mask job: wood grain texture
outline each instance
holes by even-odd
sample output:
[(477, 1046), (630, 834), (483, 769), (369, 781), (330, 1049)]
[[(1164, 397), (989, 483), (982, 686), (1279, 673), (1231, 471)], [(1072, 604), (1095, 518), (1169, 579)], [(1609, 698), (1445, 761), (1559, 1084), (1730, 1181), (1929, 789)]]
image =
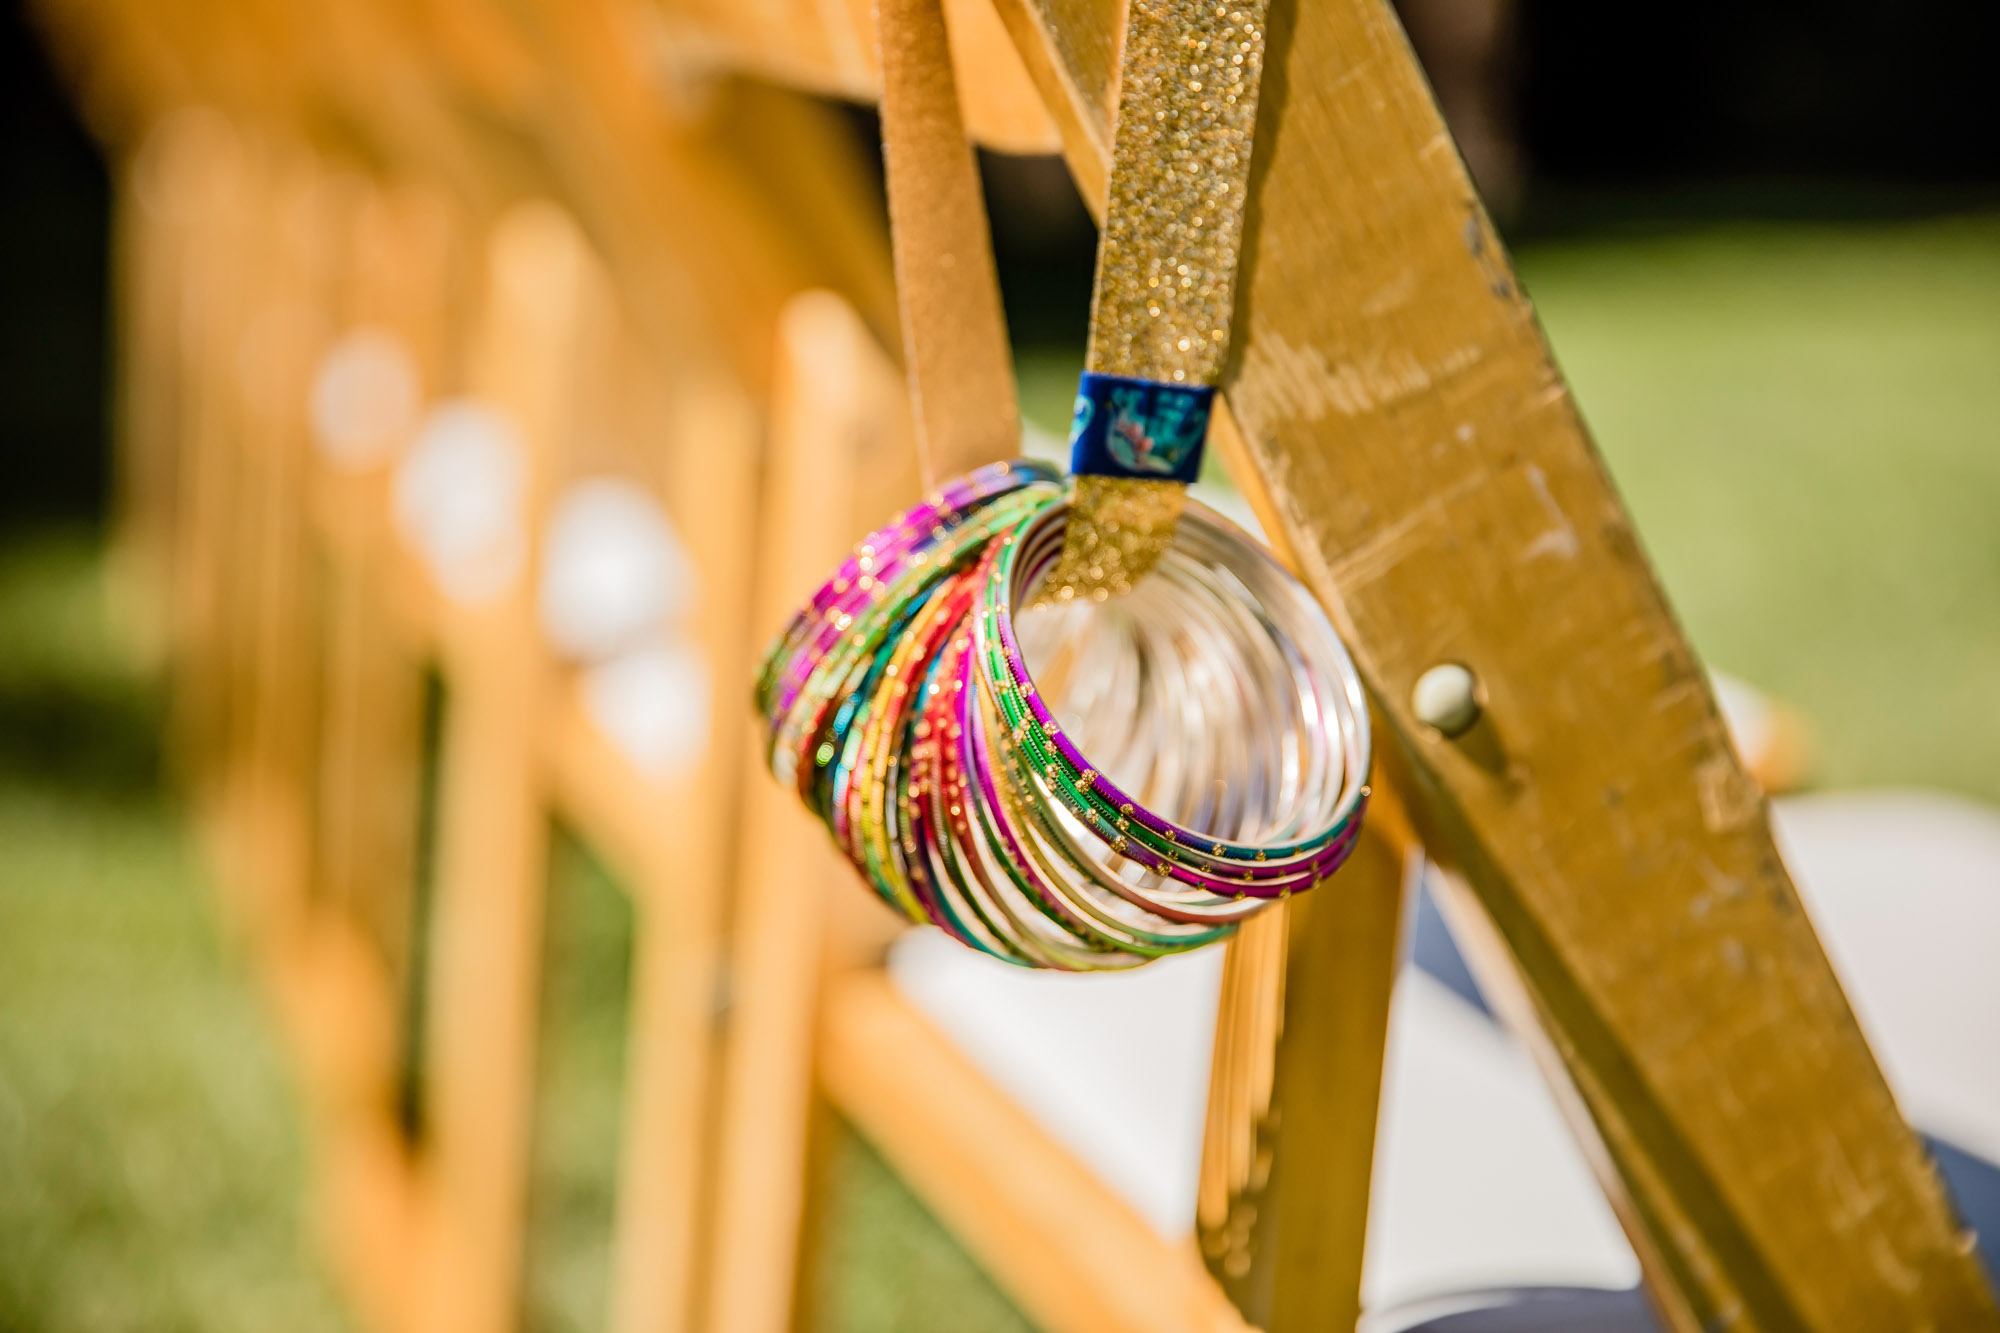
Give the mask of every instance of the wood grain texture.
[(1102, 221), (1111, 155), (1111, 128), (1120, 48), (1118, 41), (1105, 39), (1122, 31), (1122, 8), (1106, 4), (1102, 13), (1076, 13), (1076, 7), (1090, 0), (1075, 0), (1063, 7), (1034, 0), (993, 0), (997, 14), (1020, 54), (1024, 69), (1052, 114), (1063, 153), (1084, 203), (1095, 219)]
[(450, 604), (439, 637), (452, 692), (443, 734), (428, 1080), (433, 1109), (425, 1167), (425, 1252), (417, 1325), (441, 1333), (503, 1333), (515, 1325), (523, 1268), (530, 1123), (547, 868), (548, 806), (542, 746), (551, 682), (530, 579), (543, 507), (558, 461), (570, 399), (581, 296), (591, 259), (574, 224), (555, 206), (538, 202), (509, 211), (493, 225), (481, 331), (471, 360), (470, 389), (513, 422), (524, 444), (523, 559), (514, 577), (483, 602)]
[(339, 1135), (316, 1145), (321, 1177), (317, 1210), (331, 1266), (362, 1327), (384, 1333), (418, 1333), (413, 1318), (421, 1252), (420, 1178), (413, 1168), (404, 1136), (387, 1120), (377, 1120), (364, 1132)]
[(163, 664), (168, 645), (167, 591), (170, 585), (175, 514), (174, 476), (179, 443), (174, 428), (181, 367), (178, 349), (188, 270), (185, 251), (191, 242), (186, 220), (173, 218), (168, 205), (177, 181), (173, 136), (157, 133), (123, 166), (112, 210), (112, 267), (114, 288), (113, 519), (107, 582), (121, 626), (148, 665)]
[[(718, 1003), (725, 946), (723, 927), (733, 848), (716, 830), (730, 828), (743, 757), (737, 747), (714, 739), (695, 763), (659, 776), (639, 770), (586, 719), (573, 695), (552, 734), (555, 790), (559, 806), (613, 866), (635, 901), (634, 970), (628, 1036), (628, 1079), (614, 1236), (612, 1327), (616, 1333), (664, 1333), (696, 1326), (707, 1165), (716, 1134), (712, 1120)], [(654, 460), (674, 525), (698, 563), (699, 603), (690, 637), (718, 682), (710, 709), (729, 708), (728, 683), (748, 675), (751, 567), (741, 551), (756, 522), (757, 427), (751, 406), (728, 384), (677, 385), (666, 404), (665, 443)], [(627, 413), (627, 438), (654, 442)], [(629, 386), (620, 398), (651, 396)]]
[(820, 1075), (832, 1101), (975, 1256), (1036, 1326), (1054, 1333), (1245, 1333), (1248, 1329), (1188, 1251), (1169, 1243), (976, 1070), (879, 972), (858, 972), (841, 979), (829, 992), (820, 1051)]
[[(1228, 403), (1253, 470), (1237, 476), (1345, 630), (1388, 724), (1385, 742), (1408, 750), (1426, 840), (1461, 864), (1504, 936), (1651, 1232), (1644, 1242), (1696, 1321), (1751, 1327), (1994, 1327), (1994, 1306), (1920, 1147), (1899, 1118), (1774, 850), (1760, 799), (1736, 763), (1698, 666), (1675, 625), (1392, 16), (1378, 0), (1275, 4)], [(1406, 703), (1417, 674), (1446, 659), (1472, 666), (1486, 695), (1487, 721), (1457, 744), (1423, 730)], [(1055, 41), (1079, 90), (1104, 86), (1105, 45), (1078, 34)], [(1035, 0), (1052, 33), (1081, 18), (1067, 1)]]
[(876, 0), (882, 79), (881, 124), (905, 364), (927, 490), (988, 463), (1006, 460), (1020, 452), (1020, 430), (1013, 368), (982, 188), (961, 117), (942, 0)]
[(1212, 1066), (1196, 1232), (1208, 1270), (1251, 1324), (1274, 1333), (1353, 1328), (1361, 1313), (1361, 1284), (1391, 995), (1402, 957), (1399, 938), (1423, 852), (1397, 800), (1378, 784), (1368, 823), (1348, 863), (1335, 880), (1253, 921), (1229, 943)]
[(986, 149), (1006, 154), (1046, 154), (1059, 150), (1058, 130), (997, 13), (994, 0), (942, 0), (950, 41), (951, 55), (969, 136)]
[[(1420, 788), (1420, 822), (1466, 871), (1538, 995), (1538, 1006), (1647, 1219), (1667, 1273), (1697, 1321), (1775, 1327), (1993, 1327), (1994, 1307), (1919, 1146), (1901, 1121), (1776, 856), (1760, 800), (1736, 764), (1694, 657), (1682, 639), (1391, 15), (1373, 0), (1275, 5), (1229, 397), (1259, 484), (1312, 585), (1339, 618)], [(1489, 720), (1456, 746), (1421, 729), (1405, 703), (1415, 678), (1439, 660), (1463, 660), (1482, 680)]]
[[(61, 33), (79, 84), (116, 89), (103, 122), (109, 136), (134, 144), (152, 119), (190, 100), (210, 103), (246, 120), (287, 126), (322, 150), (379, 171), (435, 180), (482, 213), (534, 196), (562, 197), (618, 271), (649, 334), (663, 347), (686, 326), (685, 310), (699, 307), (707, 333), (674, 349), (682, 363), (728, 365), (758, 384), (768, 370), (768, 331), (783, 300), (806, 285), (836, 285), (884, 332), (894, 326), (889, 284), (865, 285), (881, 267), (855, 251), (884, 244), (870, 202), (850, 189), (852, 150), (830, 109), (774, 85), (746, 95), (731, 86), (729, 62), (694, 61), (705, 70), (663, 70), (630, 8), (597, 0), (499, 5), (473, 0), (367, 0), (316, 11), (237, 0), (162, 8), (118, 0), (43, 0), (52, 30)], [(1013, 60), (1003, 41), (982, 66), (988, 72)], [(1033, 108), (1033, 93), (1022, 76), (1010, 104)], [(786, 100), (794, 104), (783, 118), (757, 113)], [(789, 143), (779, 150), (766, 137), (776, 128)]]
[[(663, 24), (675, 39), (678, 58), (688, 68), (734, 69), (783, 84), (859, 101), (877, 101), (882, 86), (872, 0), (654, 0)], [(1058, 139), (1048, 113), (994, 15), (991, 0), (943, 0), (953, 31), (951, 48), (971, 132), (978, 141), (1003, 153), (1052, 152)]]
[[(704, 1327), (726, 1333), (778, 1333), (790, 1327), (806, 1197), (813, 1105), (813, 1069), (830, 892), (852, 893), (851, 875), (822, 830), (767, 773), (760, 754), (751, 758), (758, 730), (747, 718), (735, 734), (746, 753), (737, 839), (726, 1051), (722, 1085), (710, 1286)], [(887, 514), (915, 498), (914, 460), (898, 378), (852, 308), (830, 292), (807, 292), (792, 301), (778, 330), (779, 356), (760, 527), (755, 622), (773, 634), (848, 549), (866, 514)]]
[[(1230, 401), (1282, 510), (1310, 583), (1343, 621), (1394, 737), (1408, 748), (1432, 842), (1462, 864), (1517, 956), (1695, 1321), (1767, 1328), (1994, 1327), (1994, 1306), (1919, 1145), (1900, 1119), (1775, 852), (1760, 797), (1738, 768), (1703, 676), (1667, 608), (1386, 5), (1352, 2), (1286, 6), (1274, 18), (1265, 133), (1240, 301), (1244, 341)], [(1482, 728), (1455, 745), (1425, 730), (1409, 712), (1409, 689), (1430, 664), (1455, 660), (1473, 667), (1487, 696)]]
[[(305, 438), (307, 389), (323, 338), (350, 310), (356, 192), (292, 145), (240, 133), (215, 114), (185, 113), (148, 138), (120, 224), (158, 231), (143, 260), (171, 265), (167, 338), (155, 330), (126, 354), (152, 358), (144, 401), (131, 403), (129, 448), (163, 451), (158, 463), (192, 468), (190, 493), (174, 495), (170, 468), (155, 478), (166, 520), (151, 539), (176, 552), (170, 586), (201, 597), (202, 622), (181, 625), (172, 669), (179, 697), (222, 698), (204, 705), (191, 759), (207, 841), (225, 852), (217, 867), (239, 936), (285, 1034), (316, 1140), (325, 1145), (316, 1173), (332, 1220), (357, 1199), (344, 1172), (390, 1129), (388, 1090), (396, 1053), (390, 950), (360, 900), (397, 856), (397, 831), (376, 823), (377, 802), (397, 795), (390, 754), (400, 738), (391, 657), (398, 645), (369, 611), (368, 524), (355, 521), (375, 497), (324, 485)], [(368, 1220), (403, 1257), (378, 1274), (383, 1318), (399, 1305), (411, 1237), (371, 1205)]]
[[(389, 512), (387, 468), (335, 464), (316, 448), (307, 487), (320, 592), (319, 746), (314, 844), (319, 905), (372, 940), (383, 966), (402, 994), (411, 969), (421, 779), (423, 665), (417, 646), (403, 631), (384, 592), (399, 570)], [(336, 339), (360, 330), (392, 341), (414, 378), (418, 399), (387, 452), (404, 450), (418, 425), (416, 408), (439, 391), (448, 355), (450, 308), (464, 278), (461, 230), (447, 201), (431, 190), (390, 190), (358, 181), (329, 336)]]
[(316, 744), (316, 598), (303, 515), (307, 452), (302, 405), (324, 334), (339, 204), (290, 141), (262, 135), (244, 153), (246, 196), (274, 225), (247, 230), (227, 257), (243, 285), (235, 325), (221, 345), (203, 351), (221, 358), (210, 367), (211, 388), (228, 424), (217, 438), (229, 484), (206, 539), (218, 564), (209, 571), (217, 635), (212, 666), (220, 675), (200, 688), (221, 690), (212, 774), (216, 839), (228, 871), (221, 879), (240, 926), (274, 955), (296, 946), (307, 923), (313, 882), (310, 830)]
[[(173, 425), (172, 507), (167, 604), (168, 755), (196, 810), (211, 827), (227, 803), (223, 777), (233, 723), (230, 630), (224, 623), (234, 552), (230, 542), (242, 473), (233, 443), (240, 416), (229, 356), (241, 339), (252, 297), (244, 209), (259, 197), (243, 143), (228, 123), (215, 119), (182, 143), (171, 173), (175, 212), (171, 219), (185, 243), (175, 353), (180, 361)], [(206, 830), (208, 846), (228, 865), (227, 834)]]

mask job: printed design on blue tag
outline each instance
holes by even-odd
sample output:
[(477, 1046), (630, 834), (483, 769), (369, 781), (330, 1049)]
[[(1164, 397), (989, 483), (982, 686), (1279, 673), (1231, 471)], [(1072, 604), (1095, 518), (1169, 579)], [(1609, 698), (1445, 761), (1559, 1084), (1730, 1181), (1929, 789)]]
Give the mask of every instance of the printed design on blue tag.
[(1085, 372), (1080, 383), (1071, 429), (1072, 472), (1082, 475), (1102, 475), (1192, 482), (1197, 475), (1214, 393), (1214, 389)]

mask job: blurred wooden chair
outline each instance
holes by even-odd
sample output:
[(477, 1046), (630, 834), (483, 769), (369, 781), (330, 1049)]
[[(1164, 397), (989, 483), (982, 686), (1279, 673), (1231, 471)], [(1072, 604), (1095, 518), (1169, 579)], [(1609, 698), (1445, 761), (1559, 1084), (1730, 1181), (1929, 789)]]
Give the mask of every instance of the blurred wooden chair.
[[(739, 729), (678, 778), (644, 773), (594, 723), (544, 641), (535, 603), (542, 522), (594, 412), (665, 441), (642, 462), (702, 567), (700, 644), (726, 702), (762, 633), (856, 533), (912, 495), (918, 431), (897, 394), (886, 344), (918, 363), (943, 334), (895, 299), (867, 177), (813, 92), (896, 97), (867, 12), (852, 5), (363, 4), (318, 11), (47, 0), (95, 121), (116, 145), (198, 102), (221, 108), (133, 165), (126, 212), (129, 565), (165, 578), (177, 736), (230, 899), (292, 1030), (328, 1128), (335, 1225), (365, 1312), (383, 1327), (499, 1331), (517, 1318), (546, 838), (557, 811), (617, 868), (639, 911), (630, 1091), (612, 1320), (621, 1329), (773, 1330), (791, 1322), (811, 1186), (815, 1080), (1034, 1318), (1053, 1328), (1317, 1328), (1355, 1323), (1388, 999), (1409, 871), (1421, 849), (1450, 869), (1449, 908), (1500, 1008), (1529, 1037), (1630, 1237), (1669, 1327), (1996, 1326), (1995, 1313), (1934, 1176), (1898, 1114), (1775, 854), (1760, 797), (1730, 750), (1710, 689), (1668, 614), (1393, 20), (1380, 0), (1273, 6), (1267, 98), (1239, 306), (1242, 332), (1215, 441), (1273, 543), (1317, 591), (1353, 645), (1379, 711), (1383, 774), (1368, 841), (1336, 885), (1242, 931), (1224, 961), (1196, 1224), (1200, 1258), (1170, 1244), (976, 1069), (880, 973), (880, 926), (859, 914), (817, 831), (762, 778)], [(438, 382), (500, 411), (522, 441), (515, 547), (485, 596), (454, 600), (389, 537), (389, 488), (314, 469), (304, 414), (318, 352), (384, 300), (356, 256), (406, 187), (436, 190), (447, 224), (391, 227), (420, 279), (410, 308), (373, 314), (440, 356)], [(1093, 210), (1104, 194), (1121, 9), (1113, 0), (959, 0), (881, 6), (898, 42), (939, 14), (970, 135), (1010, 149), (1061, 149)], [(445, 681), (429, 973), (403, 986), (407, 945), (363, 946), (413, 882), (418, 663)], [(412, 1152), (384, 1102), (406, 990), (424, 993), (426, 1141)], [(1477, 673), (1483, 720), (1459, 738), (1426, 727), (1409, 701), (1416, 676), (1447, 659)], [(395, 783), (402, 812), (371, 822), (377, 777)]]

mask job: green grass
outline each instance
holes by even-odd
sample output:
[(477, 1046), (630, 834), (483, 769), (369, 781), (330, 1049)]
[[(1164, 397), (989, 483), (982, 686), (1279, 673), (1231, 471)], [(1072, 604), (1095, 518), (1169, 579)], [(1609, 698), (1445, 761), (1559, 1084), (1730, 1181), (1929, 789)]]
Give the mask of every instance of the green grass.
[(328, 1285), (305, 1256), (300, 1125), (269, 1026), (214, 927), (187, 835), (156, 784), (154, 705), (119, 661), (102, 616), (92, 545), (70, 538), (11, 548), (0, 559), (0, 1329), (13, 1333), (259, 1333), (342, 1329)]
[[(1544, 242), (1515, 257), (1554, 347), (1678, 614), (1705, 660), (1796, 705), (1812, 723), (1819, 760), (1814, 778), (1830, 786), (1928, 784), (2000, 801), (2000, 393), (2000, 216), (1858, 225), (1712, 224), (1671, 234)], [(1068, 349), (1032, 349), (1020, 358), (1025, 415), (1040, 430), (1062, 434), (1081, 357)]]
[(590, 1333), (604, 1328), (609, 1303), (611, 1250), (622, 1107), (633, 928), (632, 903), (588, 850), (563, 831), (553, 845), (543, 954), (544, 962), (530, 1194), (523, 1324), (528, 1333)]
[(1798, 706), (1814, 725), (1821, 782), (1838, 786), (1918, 784), (1952, 788), (2000, 803), (2000, 272), (2000, 217), (1867, 227), (1730, 226), (1676, 236), (1551, 246), (1522, 255), (1521, 268), (1564, 367), (1680, 615), (1705, 658)]
[(829, 1207), (814, 1242), (818, 1254), (807, 1295), (807, 1328), (823, 1333), (1030, 1333), (1031, 1327), (948, 1233), (936, 1222), (876, 1152), (852, 1133), (838, 1133), (828, 1175)]
[[(1665, 235), (1543, 243), (1522, 253), (1519, 265), (1677, 609), (1706, 658), (1797, 705), (1813, 723), (1827, 785), (1926, 784), (2000, 800), (2000, 458), (2000, 218), (1836, 227), (1723, 225)], [(342, 1329), (343, 1317), (308, 1243), (299, 1116), (269, 1027), (234, 953), (216, 936), (202, 875), (158, 776), (157, 701), (122, 662), (97, 589), (98, 550), (87, 537), (54, 537), (0, 546), (0, 1332)], [(629, 908), (600, 868), (565, 843), (555, 858), (526, 1309), (529, 1327), (549, 1333), (598, 1327), (606, 1297), (631, 927)], [(811, 1327), (831, 1333), (1010, 1333), (1026, 1324), (872, 1150), (847, 1134), (837, 1139), (808, 1297)], [(1029, 419), (1060, 433), (1079, 357), (1059, 351), (1021, 358)]]

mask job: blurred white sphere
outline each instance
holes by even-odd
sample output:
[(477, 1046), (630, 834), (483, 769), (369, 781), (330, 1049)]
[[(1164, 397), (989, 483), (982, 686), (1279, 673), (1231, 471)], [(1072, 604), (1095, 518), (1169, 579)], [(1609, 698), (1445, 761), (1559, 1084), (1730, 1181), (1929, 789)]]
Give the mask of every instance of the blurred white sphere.
[(545, 632), (558, 653), (579, 662), (600, 662), (635, 645), (652, 632), (685, 615), (696, 601), (696, 574), (693, 563), (662, 508), (643, 487), (618, 477), (598, 477), (577, 482), (564, 492), (550, 513), (543, 552), (540, 612)]
[(337, 466), (354, 471), (369, 470), (389, 462), (415, 425), (420, 403), (420, 382), (414, 362), (403, 342), (388, 331), (363, 326), (346, 333), (322, 356), (310, 391), (309, 416), (314, 438), (325, 459)]
[(430, 412), (412, 449), (399, 466), (394, 477), (394, 504), (398, 526), (405, 540), (423, 557), (443, 590), (458, 601), (481, 602), (500, 594), (520, 572), (526, 549), (524, 526), (526, 455), (513, 424), (500, 413), (472, 400), (445, 401)]
[(640, 770), (655, 778), (671, 777), (692, 769), (702, 761), (709, 745), (712, 681), (707, 661), (692, 647), (662, 638), (657, 638), (587, 670), (580, 681), (585, 714)]

